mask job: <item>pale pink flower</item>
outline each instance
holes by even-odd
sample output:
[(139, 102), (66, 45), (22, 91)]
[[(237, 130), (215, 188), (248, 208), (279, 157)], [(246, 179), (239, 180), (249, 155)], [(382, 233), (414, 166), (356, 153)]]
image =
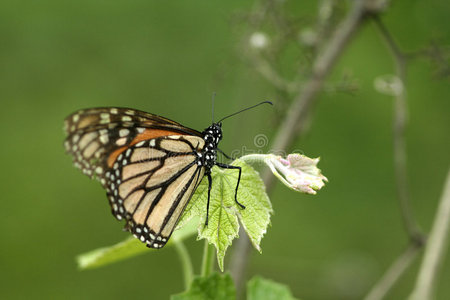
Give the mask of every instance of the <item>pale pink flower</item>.
[(322, 188), (328, 180), (317, 167), (317, 165), (320, 159), (316, 158), (313, 159), (300, 154), (289, 154), (286, 160), (280, 156), (272, 155), (266, 162), (272, 171), (285, 185), (294, 190), (310, 194), (316, 194), (316, 191)]
[(251, 154), (242, 157), (239, 159), (250, 162), (263, 162), (268, 165), (268, 166), (276, 177), (283, 183), (290, 188), (296, 191), (310, 194), (314, 194), (323, 187), (328, 180), (325, 176), (321, 174), (321, 170), (317, 166), (320, 159), (318, 158), (310, 158), (304, 155), (298, 154), (290, 154), (285, 158), (272, 154)]

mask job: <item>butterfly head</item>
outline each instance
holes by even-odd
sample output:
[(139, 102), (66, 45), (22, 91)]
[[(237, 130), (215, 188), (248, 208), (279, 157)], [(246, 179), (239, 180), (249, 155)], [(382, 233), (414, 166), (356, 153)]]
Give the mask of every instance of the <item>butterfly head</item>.
[(205, 147), (211, 149), (215, 149), (222, 138), (222, 123), (218, 122), (220, 123), (214, 123), (203, 131), (203, 138), (205, 141)]

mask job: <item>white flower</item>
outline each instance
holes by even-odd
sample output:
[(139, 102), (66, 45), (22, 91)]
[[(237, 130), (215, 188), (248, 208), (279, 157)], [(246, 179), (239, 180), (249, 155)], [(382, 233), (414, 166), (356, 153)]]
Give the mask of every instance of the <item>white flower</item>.
[(385, 75), (375, 78), (374, 82), (374, 86), (377, 91), (383, 94), (391, 96), (397, 96), (404, 92), (403, 91), (404, 89), (402, 80), (398, 77), (394, 75)]
[(243, 160), (254, 161), (264, 161), (269, 167), (275, 176), (288, 187), (294, 190), (310, 194), (314, 194), (323, 187), (328, 180), (317, 167), (317, 165), (320, 159), (316, 158), (313, 159), (300, 154), (289, 154), (286, 159), (280, 156), (272, 154), (263, 155), (261, 154), (252, 154), (239, 158)]
[(254, 48), (258, 49), (262, 49), (266, 47), (267, 46), (269, 42), (268, 38), (266, 34), (261, 32), (255, 32), (250, 36), (249, 41), (250, 45)]
[(300, 41), (301, 42), (305, 45), (311, 47), (315, 46), (317, 44), (318, 40), (318, 36), (316, 32), (312, 29), (311, 28), (307, 28), (302, 31), (301, 31), (299, 35)]

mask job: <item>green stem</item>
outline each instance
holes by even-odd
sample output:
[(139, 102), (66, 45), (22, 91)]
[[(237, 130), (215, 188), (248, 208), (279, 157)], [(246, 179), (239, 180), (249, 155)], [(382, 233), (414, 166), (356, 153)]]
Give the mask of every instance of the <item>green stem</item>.
[(207, 240), (205, 240), (202, 264), (201, 275), (202, 277), (206, 277), (210, 275), (213, 267), (214, 255), (215, 257), (214, 249), (213, 247), (209, 245)]
[(268, 159), (273, 154), (249, 154), (238, 158), (241, 160), (247, 163), (264, 163), (266, 159)]
[(185, 287), (186, 291), (189, 288), (191, 283), (193, 279), (193, 265), (186, 247), (184, 245), (182, 241), (178, 241), (174, 243), (175, 247), (176, 250), (181, 261), (183, 271), (183, 275)]

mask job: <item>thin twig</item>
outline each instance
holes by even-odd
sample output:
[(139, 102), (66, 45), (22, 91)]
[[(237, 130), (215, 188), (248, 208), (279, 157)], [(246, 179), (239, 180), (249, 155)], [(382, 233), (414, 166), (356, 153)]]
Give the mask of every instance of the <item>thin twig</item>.
[(421, 249), (417, 244), (411, 243), (399, 257), (393, 262), (389, 268), (382, 277), (372, 288), (368, 294), (364, 299), (367, 300), (376, 300), (383, 299), (390, 290), (398, 280), (414, 261), (418, 254)]
[(373, 20), (388, 48), (391, 53), (395, 65), (396, 73), (402, 84), (395, 98), (394, 107), (393, 137), (394, 155), (394, 163), (397, 197), (399, 201), (402, 218), (405, 229), (411, 241), (420, 245), (424, 243), (424, 236), (420, 230), (413, 216), (410, 204), (407, 180), (407, 162), (406, 153), (405, 130), (407, 122), (407, 96), (405, 87), (406, 77), (407, 56), (402, 52), (387, 29), (378, 16), (374, 16)]
[[(301, 130), (303, 129), (305, 116), (309, 113), (317, 100), (316, 96), (320, 91), (323, 85), (324, 80), (334, 66), (343, 51), (349, 43), (355, 32), (359, 29), (369, 12), (373, 14), (378, 12), (373, 0), (355, 0), (351, 10), (333, 34), (328, 44), (323, 48), (323, 52), (319, 54), (313, 66), (313, 71), (310, 77), (306, 82), (300, 94), (296, 97), (288, 110), (288, 114), (278, 129), (272, 148), (274, 150), (281, 150), (288, 149)], [(242, 289), (245, 271), (247, 266), (250, 244), (248, 239), (240, 238), (237, 243), (242, 245), (237, 246), (238, 251), (233, 252), (231, 267), (231, 272), (238, 290)], [(273, 175), (267, 170), (264, 171), (263, 177), (268, 193), (272, 189), (274, 182)], [(238, 261), (243, 263), (234, 263)], [(379, 5), (380, 9), (383, 5)], [(369, 7), (372, 10), (368, 11)]]
[(408, 56), (402, 52), (385, 26), (379, 17), (375, 15), (373, 18), (375, 25), (386, 44), (394, 61), (396, 74), (402, 84), (401, 88), (397, 92), (395, 99), (394, 106), (393, 136), (394, 158), (394, 164), (397, 196), (399, 203), (404, 227), (410, 241), (408, 248), (392, 264), (388, 270), (368, 294), (365, 300), (377, 300), (383, 298), (408, 268), (425, 242), (425, 237), (419, 228), (414, 218), (411, 210), (408, 190), (407, 177), (406, 145), (405, 138), (405, 130), (407, 122), (407, 98), (405, 86), (406, 78), (406, 69), (408, 60)]
[(300, 88), (301, 84), (294, 82), (290, 82), (286, 80), (275, 71), (266, 60), (260, 57), (257, 53), (253, 53), (253, 55), (249, 55), (249, 57), (253, 62), (253, 64), (257, 71), (268, 81), (276, 88), (283, 91), (290, 93), (298, 92)]
[(174, 245), (179, 257), (180, 258), (183, 271), (183, 276), (185, 288), (185, 290), (189, 289), (191, 283), (193, 279), (194, 274), (193, 269), (192, 262), (190, 258), (189, 254), (184, 244), (180, 239), (179, 241), (175, 242)]
[(213, 269), (214, 263), (213, 263), (215, 256), (214, 249), (210, 244), (209, 246), (208, 240), (205, 239), (204, 246), (203, 256), (201, 270), (201, 275), (202, 277), (206, 277), (210, 275)]
[(436, 213), (433, 226), (427, 244), (424, 256), (413, 293), (410, 297), (410, 300), (433, 299), (436, 280), (438, 273), (444, 259), (446, 250), (450, 236), (450, 169), (449, 169), (441, 198)]

